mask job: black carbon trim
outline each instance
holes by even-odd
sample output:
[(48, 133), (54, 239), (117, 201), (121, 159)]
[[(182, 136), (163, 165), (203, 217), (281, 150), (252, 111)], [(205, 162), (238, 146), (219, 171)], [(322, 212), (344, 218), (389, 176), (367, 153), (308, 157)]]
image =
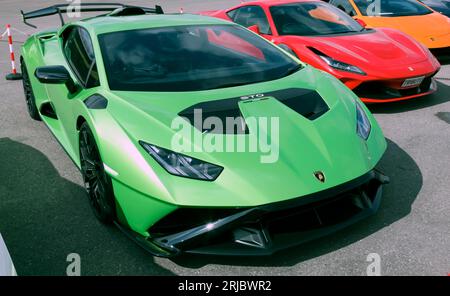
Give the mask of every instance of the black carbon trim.
[[(242, 122), (242, 124), (238, 124), (233, 127), (234, 128), (229, 130), (229, 127), (223, 131), (226, 134), (248, 134), (248, 129), (244, 121), (240, 110), (238, 104), (241, 98), (233, 98), (229, 99), (224, 99), (199, 103), (192, 106), (180, 112), (178, 115), (188, 120), (190, 124), (202, 132), (208, 132), (215, 133), (215, 131), (204, 128), (204, 122), (206, 118), (211, 117), (218, 117), (222, 123), (222, 127), (227, 127), (226, 122), (227, 118), (232, 118), (238, 122)], [(203, 122), (197, 122), (194, 120), (197, 110), (201, 110)]]
[(304, 117), (313, 120), (318, 118), (329, 110), (328, 106), (320, 95), (316, 91), (307, 89), (301, 89), (293, 88), (269, 93), (267, 96), (271, 96), (277, 99), (284, 104)]
[[(322, 115), (329, 111), (329, 107), (320, 95), (315, 90), (299, 88), (292, 88), (265, 93), (253, 94), (246, 96), (203, 102), (196, 104), (185, 109), (178, 113), (178, 115), (185, 118), (196, 128), (202, 132), (207, 132), (216, 133), (212, 130), (205, 129), (203, 122), (195, 122), (194, 119), (196, 110), (201, 110), (203, 120), (208, 117), (218, 117), (221, 121), (223, 126), (227, 128), (226, 121), (227, 118), (231, 118), (237, 121), (242, 120), (242, 115), (239, 106), (239, 102), (252, 103), (271, 97), (276, 99), (302, 116), (311, 120), (317, 119)], [(240, 125), (236, 125), (232, 130), (224, 130), (224, 134), (237, 134), (248, 133), (248, 129), (244, 122)]]
[(86, 105), (88, 109), (106, 109), (106, 108), (108, 104), (108, 100), (102, 96), (98, 94), (95, 94), (91, 96), (84, 100), (84, 104)]
[[(193, 228), (189, 225), (182, 231), (170, 234), (159, 234), (151, 233), (151, 237), (143, 237), (121, 226), (140, 246), (157, 256), (168, 257), (174, 257), (184, 252), (198, 254), (250, 256), (261, 256), (270, 255), (280, 250), (301, 244), (337, 231), (357, 222), (375, 213), (379, 208), (382, 196), (382, 188), (390, 179), (375, 169), (357, 178), (334, 187), (312, 194), (288, 200), (253, 207), (233, 208), (231, 212), (211, 218), (207, 223)], [(220, 211), (225, 209), (217, 208), (211, 208), (210, 210)], [(207, 209), (202, 209), (207, 211), (201, 215), (209, 215)]]
[(58, 119), (58, 117), (54, 108), (51, 102), (44, 102), (40, 107), (40, 113), (44, 116), (55, 119)]

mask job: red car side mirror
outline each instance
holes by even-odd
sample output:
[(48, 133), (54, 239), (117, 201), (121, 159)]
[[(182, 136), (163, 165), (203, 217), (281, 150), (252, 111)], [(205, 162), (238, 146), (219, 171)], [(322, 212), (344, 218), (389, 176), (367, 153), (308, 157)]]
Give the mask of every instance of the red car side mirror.
[(259, 35), (261, 34), (260, 30), (258, 25), (251, 25), (253, 26), (249, 26), (248, 29), (253, 32)]
[(355, 19), (362, 27), (366, 28), (367, 26), (367, 25), (363, 20), (356, 18)]

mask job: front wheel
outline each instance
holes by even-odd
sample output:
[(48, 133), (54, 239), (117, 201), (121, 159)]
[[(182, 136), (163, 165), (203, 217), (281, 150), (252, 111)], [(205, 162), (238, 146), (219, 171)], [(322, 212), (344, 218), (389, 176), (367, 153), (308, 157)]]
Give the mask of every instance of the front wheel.
[(36, 104), (35, 97), (33, 92), (32, 87), (25, 62), (22, 59), (21, 61), (22, 81), (28, 113), (32, 119), (39, 121), (41, 120)]
[(99, 221), (105, 224), (110, 224), (114, 221), (116, 212), (115, 199), (113, 191), (111, 178), (105, 171), (104, 167), (94, 136), (87, 123), (83, 123), (80, 129), (79, 136), (80, 155), (81, 171), (91, 207), (95, 215)]

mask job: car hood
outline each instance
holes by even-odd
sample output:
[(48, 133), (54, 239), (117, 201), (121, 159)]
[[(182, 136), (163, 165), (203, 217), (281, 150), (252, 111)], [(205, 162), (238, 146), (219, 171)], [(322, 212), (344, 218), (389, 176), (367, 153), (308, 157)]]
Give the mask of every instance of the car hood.
[[(150, 169), (143, 170), (142, 176), (149, 179), (148, 170), (152, 171), (153, 178), (157, 178), (168, 201), (183, 205), (240, 206), (253, 206), (297, 197), (332, 187), (360, 176), (373, 168), (383, 154), (386, 143), (374, 118), (369, 114), (373, 127), (371, 135), (367, 143), (356, 134), (356, 118), (355, 101), (357, 97), (330, 75), (307, 66), (295, 74), (279, 80), (256, 84), (225, 89), (186, 93), (146, 93), (114, 92), (115, 99), (107, 106), (111, 114), (137, 148), (148, 164)], [(265, 99), (245, 102), (239, 99), (239, 109), (246, 121), (252, 117), (278, 121), (278, 132), (272, 132), (272, 128), (276, 131), (276, 123), (268, 127), (261, 123), (257, 124), (258, 139), (267, 141), (269, 149), (258, 149), (252, 153), (247, 148), (245, 152), (217, 151), (209, 152), (195, 144), (201, 150), (183, 151), (181, 153), (224, 167), (223, 173), (213, 182), (207, 182), (177, 177), (169, 174), (146, 153), (137, 143), (143, 141), (172, 150), (178, 150), (173, 147), (174, 134), (180, 135), (176, 129), (172, 128), (174, 119), (181, 112), (195, 105), (261, 93)], [(307, 114), (300, 115), (297, 109), (302, 107), (288, 106), (271, 93), (287, 89), (300, 89), (307, 93), (316, 93), (326, 105), (328, 110), (312, 120)], [(201, 132), (188, 123), (189, 131), (178, 138), (177, 143), (181, 140), (192, 143), (197, 135), (204, 144), (210, 134)], [(145, 192), (145, 186), (140, 185), (135, 175), (128, 175), (129, 164), (121, 169), (122, 162), (118, 163), (121, 181), (131, 186), (138, 184), (140, 190)], [(214, 139), (224, 142), (248, 138), (256, 133), (256, 129), (250, 129), (249, 134), (220, 134)], [(215, 195), (214, 199), (207, 199), (198, 192), (199, 187)], [(323, 172), (326, 176), (326, 183), (319, 182), (313, 174), (318, 171)], [(264, 155), (267, 159), (274, 156), (273, 161), (264, 162)]]
[(425, 15), (417, 16), (391, 17), (361, 17), (370, 27), (387, 27), (400, 30), (414, 37), (419, 41), (424, 43), (432, 38), (440, 39), (442, 37), (447, 37), (447, 46), (450, 46), (450, 20), (445, 16), (437, 12)]
[(408, 36), (398, 31), (389, 29), (378, 29), (360, 33), (330, 36), (330, 35), (321, 37), (319, 36), (310, 37), (296, 36), (285, 36), (283, 42), (294, 47), (299, 47), (299, 52), (302, 52), (300, 48), (304, 46), (315, 49), (333, 58), (360, 67), (365, 71), (378, 70), (384, 70), (394, 66), (409, 65), (422, 62), (428, 59), (428, 55), (418, 43)]

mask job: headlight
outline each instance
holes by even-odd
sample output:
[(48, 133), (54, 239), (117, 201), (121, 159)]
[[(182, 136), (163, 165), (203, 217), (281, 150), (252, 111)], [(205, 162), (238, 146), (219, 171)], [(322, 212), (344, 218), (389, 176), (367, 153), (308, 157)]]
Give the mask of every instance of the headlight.
[(370, 134), (371, 129), (371, 125), (369, 120), (364, 110), (358, 101), (357, 103), (356, 101), (357, 124), (357, 133), (359, 136), (365, 140), (367, 140)]
[(139, 142), (142, 147), (169, 173), (178, 176), (203, 180), (213, 181), (219, 176), (223, 169), (222, 167), (209, 163), (184, 155), (153, 145), (140, 141)]
[(335, 60), (330, 57), (322, 55), (318, 55), (331, 67), (342, 71), (350, 72), (362, 75), (366, 75), (366, 73), (359, 68), (355, 66), (342, 62)]

